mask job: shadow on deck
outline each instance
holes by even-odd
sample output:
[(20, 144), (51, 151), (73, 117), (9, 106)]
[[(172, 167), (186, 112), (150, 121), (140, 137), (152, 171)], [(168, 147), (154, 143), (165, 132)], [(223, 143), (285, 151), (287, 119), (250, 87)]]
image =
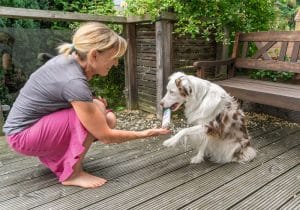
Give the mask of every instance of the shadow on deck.
[(253, 139), (252, 143), (258, 150), (258, 157), (253, 161), (246, 164), (231, 163), (222, 165), (207, 161), (196, 165), (189, 164), (190, 159), (193, 155), (194, 151), (189, 147), (166, 148), (162, 147), (162, 139), (147, 139), (129, 142), (117, 145), (102, 145), (96, 142), (87, 155), (84, 166), (87, 171), (110, 180), (104, 186), (94, 189), (84, 189), (77, 187), (67, 187), (60, 185), (54, 175), (35, 158), (21, 156), (9, 150), (3, 136), (0, 140), (0, 209), (60, 209), (109, 209), (113, 210), (120, 209), (226, 209), (300, 209), (300, 127), (274, 124), (267, 122), (258, 128), (250, 130)]

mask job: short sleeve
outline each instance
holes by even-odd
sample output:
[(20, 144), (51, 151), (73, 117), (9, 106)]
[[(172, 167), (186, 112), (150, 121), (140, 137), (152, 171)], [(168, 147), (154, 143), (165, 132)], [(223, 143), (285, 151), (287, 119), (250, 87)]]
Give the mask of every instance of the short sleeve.
[(76, 101), (93, 101), (92, 93), (86, 80), (80, 79), (75, 79), (71, 80), (63, 87), (62, 92), (62, 96), (65, 100), (69, 102)]

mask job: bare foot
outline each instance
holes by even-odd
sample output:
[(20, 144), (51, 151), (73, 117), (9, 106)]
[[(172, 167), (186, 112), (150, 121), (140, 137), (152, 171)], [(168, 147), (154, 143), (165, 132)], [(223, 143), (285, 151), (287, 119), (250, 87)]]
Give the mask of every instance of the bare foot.
[(100, 186), (107, 182), (108, 181), (104, 179), (96, 176), (94, 176), (83, 171), (81, 171), (76, 175), (71, 177), (65, 181), (62, 182), (63, 185), (68, 185), (77, 186), (85, 188), (95, 188)]

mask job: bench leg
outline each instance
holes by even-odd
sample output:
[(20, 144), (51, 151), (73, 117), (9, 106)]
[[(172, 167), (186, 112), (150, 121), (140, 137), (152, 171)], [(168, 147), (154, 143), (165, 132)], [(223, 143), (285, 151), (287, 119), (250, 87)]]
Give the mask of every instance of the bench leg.
[(4, 134), (2, 130), (3, 128), (4, 123), (4, 119), (2, 109), (1, 102), (0, 104), (0, 136), (3, 136)]

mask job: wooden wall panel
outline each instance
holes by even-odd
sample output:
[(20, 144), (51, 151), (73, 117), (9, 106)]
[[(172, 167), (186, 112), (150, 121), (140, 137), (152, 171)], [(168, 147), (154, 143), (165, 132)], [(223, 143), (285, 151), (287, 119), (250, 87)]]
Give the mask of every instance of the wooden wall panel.
[(137, 40), (136, 44), (137, 60), (137, 71), (138, 95), (139, 109), (149, 112), (154, 113), (156, 112), (156, 53), (155, 30), (154, 24), (138, 24), (136, 28), (136, 36)]
[[(137, 68), (138, 99), (139, 109), (149, 112), (156, 113), (161, 112), (158, 102), (164, 94), (164, 89), (166, 85), (168, 76), (172, 73), (178, 71), (182, 71), (195, 74), (195, 70), (192, 66), (193, 62), (199, 60), (214, 60), (216, 57), (216, 44), (213, 40), (208, 42), (200, 37), (192, 38), (187, 36), (181, 37), (174, 34), (168, 37), (164, 32), (157, 32), (154, 24), (146, 23), (136, 25), (136, 46)], [(171, 30), (170, 26), (167, 27), (168, 21), (164, 21), (160, 26), (167, 30)], [(157, 54), (161, 51), (157, 49), (165, 50), (171, 48), (171, 52), (160, 55)], [(212, 69), (208, 76), (214, 76), (214, 70)], [(161, 40), (157, 42), (156, 38), (160, 38)], [(173, 39), (170, 44), (168, 39)], [(171, 61), (165, 62), (166, 59), (170, 59)]]

